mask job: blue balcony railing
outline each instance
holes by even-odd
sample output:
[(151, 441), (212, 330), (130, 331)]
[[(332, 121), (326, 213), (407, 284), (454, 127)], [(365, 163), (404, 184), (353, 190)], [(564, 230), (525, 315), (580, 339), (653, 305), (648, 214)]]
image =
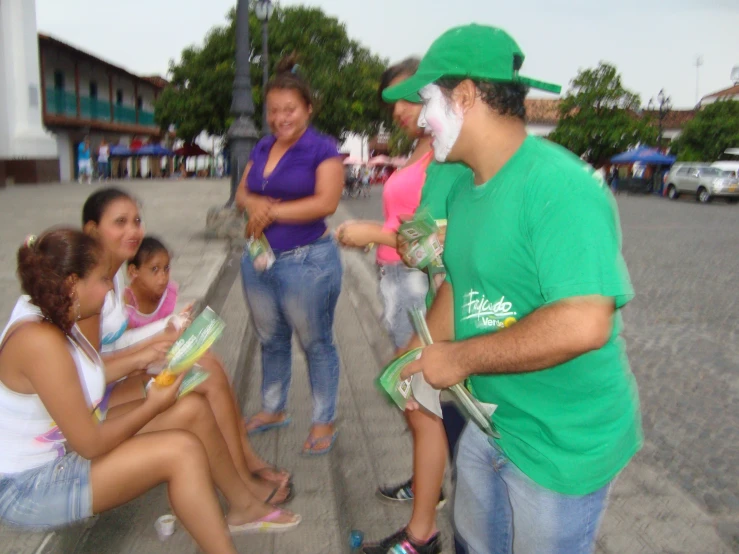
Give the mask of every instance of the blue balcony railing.
[(88, 97), (80, 97), (80, 110), (82, 118), (103, 121), (110, 121), (110, 104), (111, 103), (94, 98)]
[(77, 112), (76, 97), (74, 93), (68, 92), (60, 89), (48, 88), (46, 91), (47, 113), (72, 117), (77, 117)]
[[(75, 94), (67, 91), (50, 88), (46, 90), (47, 114), (77, 118), (77, 104)], [(80, 97), (80, 118), (99, 121), (111, 121), (111, 103), (99, 99), (88, 97)], [(122, 124), (137, 124), (135, 107), (115, 104), (113, 108), (113, 121)], [(156, 126), (153, 112), (139, 110), (138, 124), (145, 126)]]
[(136, 124), (136, 111), (134, 107), (127, 106), (123, 105), (115, 105), (114, 110), (114, 121), (118, 123), (131, 124)]
[(139, 124), (146, 126), (155, 126), (156, 124), (153, 112), (149, 112), (141, 110), (139, 113)]

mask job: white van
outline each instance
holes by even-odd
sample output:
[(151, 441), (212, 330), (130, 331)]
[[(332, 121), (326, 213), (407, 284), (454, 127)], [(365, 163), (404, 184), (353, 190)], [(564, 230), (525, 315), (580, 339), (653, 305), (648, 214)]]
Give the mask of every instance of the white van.
[(721, 170), (731, 172), (733, 177), (739, 178), (739, 161), (720, 161), (710, 164), (714, 167), (721, 169)]
[(720, 156), (721, 160), (713, 163), (712, 166), (716, 167), (722, 170), (731, 172), (733, 177), (739, 178), (739, 148), (729, 148), (724, 151), (724, 153)]

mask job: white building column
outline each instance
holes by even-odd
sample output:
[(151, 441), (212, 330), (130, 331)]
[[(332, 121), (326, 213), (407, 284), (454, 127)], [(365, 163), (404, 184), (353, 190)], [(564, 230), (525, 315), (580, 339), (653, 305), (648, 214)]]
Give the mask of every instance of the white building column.
[[(16, 182), (33, 182), (59, 180), (59, 171), (57, 145), (53, 136), (44, 129), (42, 117), (42, 94), (39, 61), (38, 41), (34, 0), (0, 0), (0, 163), (5, 166), (0, 175)], [(5, 183), (0, 180), (0, 187)]]

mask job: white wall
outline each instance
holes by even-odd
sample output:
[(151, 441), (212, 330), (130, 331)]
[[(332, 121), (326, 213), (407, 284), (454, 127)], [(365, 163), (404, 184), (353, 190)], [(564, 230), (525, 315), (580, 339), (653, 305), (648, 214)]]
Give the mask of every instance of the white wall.
[(343, 143), (340, 145), (339, 150), (343, 153), (348, 153), (350, 157), (362, 160), (363, 161), (368, 161), (368, 139), (361, 135), (353, 134), (349, 134)]
[(681, 132), (681, 130), (677, 129), (665, 129), (667, 130), (663, 130), (663, 137), (672, 141), (673, 140), (680, 136)]
[(56, 141), (59, 157), (60, 181), (65, 182), (72, 181), (74, 178), (74, 167), (73, 169), (74, 157), (73, 144), (68, 133), (65, 131), (59, 131), (56, 135)]
[(142, 97), (143, 104), (142, 109), (145, 111), (152, 113), (154, 112), (155, 92), (155, 88), (152, 86), (147, 84), (139, 83), (138, 88), (138, 92), (140, 97)]
[(51, 159), (57, 156), (56, 141), (44, 130), (42, 122), (42, 106), (35, 4), (35, 0), (0, 0), (0, 7), (0, 85), (3, 101), (0, 105), (0, 112), (5, 112), (0, 118), (0, 132), (6, 136), (0, 156), (9, 158), (24, 157), (35, 159)]
[(546, 137), (552, 132), (553, 132), (556, 126), (551, 124), (543, 124), (535, 123), (533, 124), (527, 124), (526, 127), (528, 134), (541, 137)]
[(731, 96), (713, 97), (706, 97), (700, 100), (700, 107), (705, 105), (714, 103), (720, 100), (722, 101), (729, 100), (739, 101), (739, 94)]
[[(8, 82), (2, 81), (0, 84), (0, 159), (6, 158), (10, 157), (8, 111), (7, 106), (9, 106), (6, 90)], [(0, 79), (4, 79), (6, 74), (6, 63), (5, 58), (10, 52), (2, 47), (2, 39), (0, 35)], [(0, 0), (0, 34), (5, 27), (4, 12), (1, 5), (4, 0)]]
[(64, 76), (64, 90), (69, 93), (75, 93), (75, 76), (74, 63), (73, 59), (64, 52), (53, 49), (44, 48), (44, 75), (46, 87), (50, 89), (54, 88), (54, 76), (57, 71), (63, 72)]
[(124, 76), (114, 75), (113, 78), (113, 103), (117, 103), (117, 92), (120, 88), (123, 92), (123, 106), (135, 107), (134, 88), (132, 79)]

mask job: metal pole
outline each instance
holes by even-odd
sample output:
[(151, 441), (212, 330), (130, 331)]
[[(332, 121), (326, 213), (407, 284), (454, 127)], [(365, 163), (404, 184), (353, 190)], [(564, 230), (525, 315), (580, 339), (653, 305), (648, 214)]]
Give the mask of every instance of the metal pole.
[(265, 93), (269, 77), (268, 46), (268, 19), (265, 19), (262, 24), (262, 55), (263, 75), (262, 92), (263, 96), (262, 135), (268, 134), (267, 113), (267, 106)]
[(233, 205), (239, 182), (252, 150), (258, 139), (258, 134), (253, 122), (254, 108), (250, 77), (249, 5), (249, 0), (238, 0), (236, 14), (236, 59), (231, 112), (236, 117), (227, 134), (229, 139), (231, 156), (231, 190), (227, 206)]

